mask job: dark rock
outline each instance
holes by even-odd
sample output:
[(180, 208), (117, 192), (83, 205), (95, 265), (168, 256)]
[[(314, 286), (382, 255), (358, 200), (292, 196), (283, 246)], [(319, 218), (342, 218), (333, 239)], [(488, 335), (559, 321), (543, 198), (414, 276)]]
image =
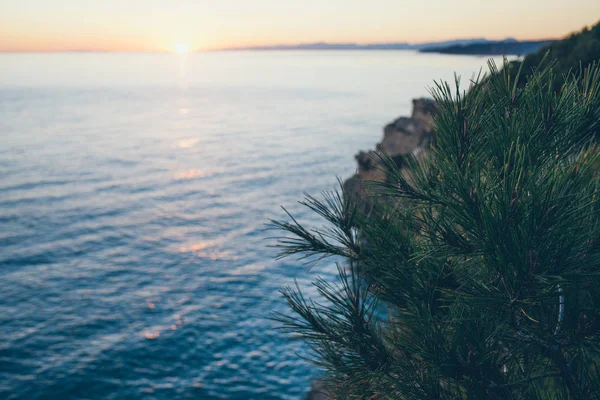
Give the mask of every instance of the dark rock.
[(371, 208), (371, 197), (363, 182), (368, 180), (381, 181), (385, 179), (384, 173), (380, 169), (376, 155), (380, 152), (384, 152), (392, 158), (401, 169), (404, 165), (404, 156), (410, 154), (417, 155), (429, 146), (434, 136), (434, 122), (433, 117), (437, 108), (435, 101), (427, 98), (421, 98), (412, 100), (413, 108), (411, 117), (400, 117), (384, 127), (384, 133), (382, 141), (376, 145), (376, 151), (361, 151), (355, 156), (358, 166), (356, 174), (344, 182), (344, 193), (358, 203), (365, 212)]
[(374, 156), (376, 155), (376, 151), (369, 151), (367, 152), (361, 151), (354, 157), (357, 161), (359, 170), (365, 172), (374, 168), (376, 164), (374, 160)]

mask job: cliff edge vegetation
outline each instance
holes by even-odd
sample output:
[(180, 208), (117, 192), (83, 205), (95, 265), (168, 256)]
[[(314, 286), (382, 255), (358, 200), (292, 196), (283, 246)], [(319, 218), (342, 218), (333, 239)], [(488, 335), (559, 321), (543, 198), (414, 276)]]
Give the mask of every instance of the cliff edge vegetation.
[(437, 107), (435, 118), (436, 138), (427, 157), (404, 156), (402, 161), (409, 167), (399, 170), (397, 161), (381, 153), (376, 154), (386, 179), (369, 184), (372, 195), (387, 198), (392, 205), (365, 214), (339, 192), (325, 193), (323, 201), (310, 196), (302, 203), (323, 220), (323, 226), (306, 227), (296, 218), (272, 222), (282, 236), (277, 244), (281, 257), (295, 255), (314, 263), (331, 256), (339, 263), (337, 280), (317, 278), (310, 298), (296, 286), (281, 290), (291, 311), (278, 317), (286, 331), (309, 344), (312, 360), (325, 371), (328, 388), (336, 399), (467, 400), (600, 399), (600, 171), (596, 168), (600, 155), (594, 138), (600, 127), (600, 69), (594, 65), (581, 76), (567, 77), (561, 91), (555, 92), (556, 77), (548, 67), (538, 68), (526, 78), (523, 86), (515, 85), (507, 67), (499, 69), (491, 62), (489, 75), (465, 94), (449, 84), (438, 84), (433, 92)]
[[(403, 168), (405, 155), (416, 154), (426, 155), (430, 144), (435, 137), (434, 118), (437, 107), (436, 103), (430, 98), (413, 99), (413, 114), (409, 117), (401, 117), (385, 126), (383, 138), (374, 151), (361, 151), (355, 156), (358, 165), (357, 172), (344, 183), (344, 191), (350, 199), (359, 203), (364, 210), (369, 210), (373, 205), (375, 201), (382, 202), (369, 194), (364, 182), (372, 180), (385, 180), (385, 176), (381, 170), (379, 154), (384, 152), (396, 162), (399, 168)], [(518, 78), (518, 84), (522, 86), (538, 66), (551, 66), (548, 72), (554, 75), (552, 88), (556, 91), (560, 90), (564, 84), (569, 74), (582, 75), (585, 68), (594, 63), (600, 63), (600, 22), (593, 26), (585, 28), (561, 40), (554, 42), (527, 56), (521, 60), (510, 62), (505, 68), (509, 74), (512, 83)]]
[(553, 64), (553, 73), (557, 75), (554, 85), (554, 90), (559, 90), (565, 81), (565, 77), (571, 73), (581, 73), (583, 69), (591, 64), (600, 62), (600, 21), (591, 27), (586, 27), (580, 31), (572, 34), (565, 38), (543, 47), (537, 52), (527, 55), (523, 60), (512, 62), (510, 68), (514, 77), (520, 67), (525, 73), (521, 75), (521, 86), (525, 83), (524, 77), (529, 74), (538, 66), (543, 62), (549, 62)]

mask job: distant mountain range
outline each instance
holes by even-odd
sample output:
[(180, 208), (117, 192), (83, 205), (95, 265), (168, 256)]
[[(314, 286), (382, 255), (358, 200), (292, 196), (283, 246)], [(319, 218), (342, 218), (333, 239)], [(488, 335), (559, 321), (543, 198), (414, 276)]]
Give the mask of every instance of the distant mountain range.
[[(431, 52), (455, 54), (493, 54), (500, 49), (506, 49), (506, 54), (523, 54), (535, 51), (543, 45), (550, 42), (547, 40), (536, 42), (520, 42), (515, 39), (510, 38), (500, 41), (493, 41), (483, 38), (474, 38), (470, 39), (463, 39), (435, 42), (430, 42), (415, 44), (411, 44), (406, 42), (363, 44), (349, 43), (331, 43), (321, 42), (304, 44), (288, 45), (254, 46), (238, 48), (222, 49), (226, 50), (278, 51), (293, 50), (416, 50), (424, 52)], [(504, 54), (501, 50), (499, 54)]]

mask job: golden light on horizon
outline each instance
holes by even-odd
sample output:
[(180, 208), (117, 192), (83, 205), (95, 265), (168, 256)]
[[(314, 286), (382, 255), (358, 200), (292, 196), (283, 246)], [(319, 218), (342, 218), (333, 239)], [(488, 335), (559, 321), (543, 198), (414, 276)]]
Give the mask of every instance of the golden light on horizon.
[(175, 46), (175, 52), (180, 55), (184, 55), (188, 53), (189, 53), (189, 45), (185, 43), (177, 43)]
[[(183, 57), (197, 51), (241, 48), (256, 46), (289, 45), (318, 42), (359, 44), (404, 42), (415, 43), (484, 37), (491, 40), (501, 40), (507, 37), (513, 37), (519, 40), (534, 40), (559, 38), (596, 23), (600, 14), (600, 2), (596, 0), (576, 0), (577, 8), (562, 0), (531, 0), (543, 10), (533, 20), (530, 15), (522, 12), (521, 1), (485, 2), (486, 7), (474, 7), (479, 3), (475, 0), (459, 0), (456, 7), (449, 7), (446, 0), (433, 0), (425, 4), (417, 2), (391, 2), (387, 0), (375, 0), (368, 2), (333, 0), (328, 1), (307, 0), (299, 7), (296, 2), (225, 0), (204, 2), (155, 0), (149, 2), (142, 0), (91, 2), (71, 0), (26, 0), (27, 8), (18, 2), (0, 1), (0, 52), (56, 52), (87, 51), (110, 52), (166, 52)], [(403, 15), (403, 23), (397, 24), (397, 15)]]

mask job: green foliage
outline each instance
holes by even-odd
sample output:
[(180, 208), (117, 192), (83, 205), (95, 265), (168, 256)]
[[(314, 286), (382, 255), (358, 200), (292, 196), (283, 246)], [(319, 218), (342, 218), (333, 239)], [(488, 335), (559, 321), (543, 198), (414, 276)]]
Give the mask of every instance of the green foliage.
[(579, 78), (570, 77), (559, 92), (553, 91), (556, 75), (550, 68), (538, 69), (522, 88), (508, 71), (490, 64), (490, 74), (464, 94), (443, 82), (432, 92), (441, 109), (436, 116), (437, 140), (430, 157), (405, 159), (409, 167), (400, 171), (392, 159), (381, 155), (387, 181), (371, 183), (374, 191), (396, 207), (383, 207), (366, 215), (341, 194), (329, 193), (323, 201), (310, 197), (303, 203), (323, 218), (325, 226), (306, 229), (297, 220), (273, 223), (286, 234), (277, 244), (283, 256), (308, 256), (308, 262), (331, 256), (340, 260), (338, 282), (315, 279), (318, 299), (305, 298), (298, 287), (282, 289), (292, 313), (278, 316), (283, 328), (310, 345), (313, 361), (325, 369), (338, 399), (599, 399), (600, 395), (600, 220), (598, 152), (593, 138), (600, 128), (600, 69), (592, 67)]
[(600, 62), (600, 21), (591, 28), (586, 27), (581, 31), (573, 34), (568, 37), (553, 43), (543, 48), (537, 52), (529, 55), (521, 62), (517, 61), (513, 62), (513, 72), (518, 69), (519, 64), (523, 63), (523, 69), (528, 75), (535, 67), (539, 66), (544, 58), (555, 61), (554, 71), (558, 75), (554, 85), (555, 90), (559, 90), (562, 85), (565, 81), (565, 76), (571, 73), (579, 73), (582, 69), (595, 62)]

